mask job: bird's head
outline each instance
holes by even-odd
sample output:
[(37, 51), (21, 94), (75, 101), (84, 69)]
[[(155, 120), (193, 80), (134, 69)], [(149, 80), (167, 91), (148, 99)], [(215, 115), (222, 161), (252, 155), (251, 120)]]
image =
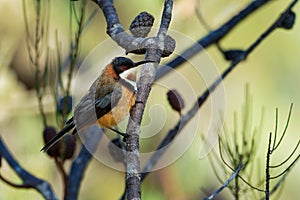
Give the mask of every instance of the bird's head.
[(137, 62), (133, 62), (131, 59), (124, 57), (117, 57), (113, 59), (112, 64), (115, 71), (118, 75), (125, 71), (134, 67), (136, 67), (142, 64), (150, 62), (155, 62), (150, 60), (145, 60)]

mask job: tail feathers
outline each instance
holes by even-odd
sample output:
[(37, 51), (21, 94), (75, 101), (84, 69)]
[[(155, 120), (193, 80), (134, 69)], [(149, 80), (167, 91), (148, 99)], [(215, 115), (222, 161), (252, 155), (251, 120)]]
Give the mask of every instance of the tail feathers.
[(75, 122), (74, 124), (73, 116), (71, 119), (67, 121), (66, 126), (53, 137), (41, 150), (41, 151), (46, 152), (54, 145), (67, 133), (75, 127)]

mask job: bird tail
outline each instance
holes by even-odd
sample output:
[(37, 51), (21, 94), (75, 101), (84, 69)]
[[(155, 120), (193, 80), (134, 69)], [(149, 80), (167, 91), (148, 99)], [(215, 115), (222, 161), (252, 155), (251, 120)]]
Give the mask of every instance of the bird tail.
[(68, 120), (64, 128), (55, 135), (41, 150), (41, 151), (46, 152), (61, 139), (64, 135), (75, 127), (75, 123), (74, 122), (73, 117), (69, 120)]

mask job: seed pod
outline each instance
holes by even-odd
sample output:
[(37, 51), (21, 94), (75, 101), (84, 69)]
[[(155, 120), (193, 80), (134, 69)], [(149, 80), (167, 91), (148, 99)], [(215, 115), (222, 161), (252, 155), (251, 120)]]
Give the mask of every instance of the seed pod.
[(244, 52), (243, 50), (237, 49), (234, 49), (230, 50), (224, 51), (224, 58), (229, 61), (235, 60), (237, 57), (241, 56)]
[(167, 94), (167, 96), (169, 103), (173, 109), (181, 114), (181, 110), (183, 109), (185, 105), (184, 106), (184, 101), (181, 96), (178, 92), (177, 90), (173, 89), (174, 90), (169, 90)]
[(162, 54), (162, 57), (167, 57), (172, 54), (176, 46), (176, 42), (171, 36), (167, 35), (164, 42), (164, 50)]
[(296, 14), (292, 11), (291, 10), (279, 26), (280, 27), (285, 29), (289, 29), (288, 30), (293, 28), (294, 22), (295, 24)]
[(136, 37), (146, 37), (149, 33), (154, 22), (154, 17), (150, 14), (146, 12), (141, 12), (132, 22), (129, 29), (133, 36)]
[(73, 156), (76, 149), (76, 138), (72, 135), (69, 134), (65, 136), (61, 141), (62, 142), (61, 147), (59, 150), (59, 157), (63, 160), (71, 159)]
[(72, 110), (72, 106), (73, 100), (72, 96), (65, 96), (61, 98), (58, 103), (57, 110), (60, 114), (69, 114)]
[[(43, 135), (44, 143), (46, 144), (55, 136), (57, 132), (55, 128), (51, 126), (48, 126), (44, 128)], [(50, 157), (58, 157), (59, 155), (59, 150), (61, 146), (61, 142), (59, 141), (48, 150), (47, 153)]]

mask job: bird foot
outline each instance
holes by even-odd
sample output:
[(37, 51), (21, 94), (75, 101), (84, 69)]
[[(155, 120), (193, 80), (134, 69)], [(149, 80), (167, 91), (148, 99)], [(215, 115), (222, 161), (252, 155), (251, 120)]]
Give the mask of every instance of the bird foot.
[(123, 140), (125, 143), (127, 136), (128, 138), (128, 134), (124, 133), (121, 132), (113, 128), (109, 128), (109, 129), (122, 136), (123, 136)]

